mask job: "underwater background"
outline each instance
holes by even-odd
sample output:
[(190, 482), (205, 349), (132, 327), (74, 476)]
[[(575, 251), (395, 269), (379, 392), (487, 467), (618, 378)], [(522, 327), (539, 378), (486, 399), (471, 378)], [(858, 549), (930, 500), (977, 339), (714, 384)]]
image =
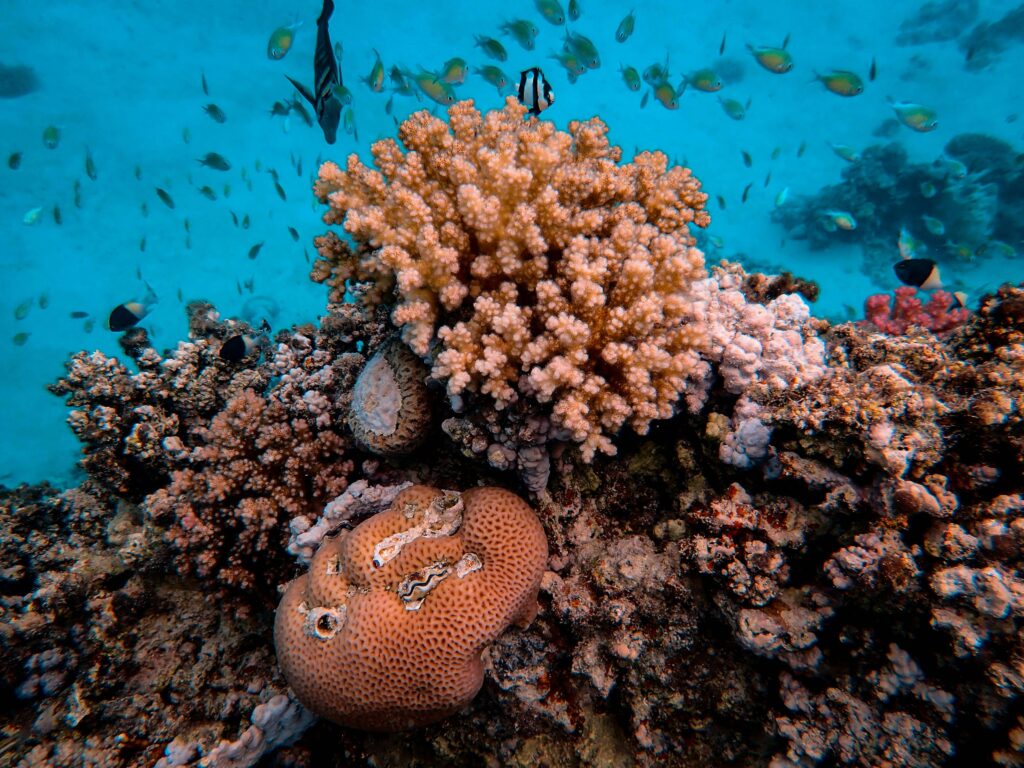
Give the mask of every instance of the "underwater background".
[[(308, 279), (311, 239), (325, 230), (311, 187), (318, 161), (356, 153), (367, 162), (371, 142), (396, 133), (395, 123), (417, 109), (440, 109), (428, 99), (371, 90), (365, 82), (379, 52), (385, 67), (434, 68), (459, 55), (473, 67), (496, 64), (515, 82), (522, 68), (541, 66), (557, 97), (543, 116), (564, 130), (571, 121), (600, 115), (628, 160), (636, 150), (658, 149), (691, 168), (708, 194), (712, 222), (701, 241), (710, 265), (724, 256), (763, 271), (789, 270), (821, 287), (813, 313), (837, 321), (862, 318), (865, 298), (900, 284), (884, 260), (867, 258), (853, 232), (840, 230), (810, 238), (783, 222), (786, 207), (825, 208), (812, 198), (851, 168), (829, 143), (861, 153), (871, 145), (900, 144), (909, 163), (941, 163), (947, 143), (959, 134), (980, 133), (1006, 142), (1019, 154), (1024, 140), (1017, 89), (1024, 66), (1023, 25), (1010, 2), (957, 2), (924, 4), (871, 2), (643, 2), (627, 4), (583, 0), (572, 29), (593, 39), (601, 64), (570, 82), (567, 71), (550, 55), (561, 50), (565, 28), (545, 23), (531, 3), (340, 3), (330, 31), (343, 48), (341, 71), (352, 96), (353, 132), (341, 129), (334, 147), (295, 113), (273, 116), (272, 105), (298, 96), (284, 76), (311, 82), (317, 2), (105, 3), (50, 2), (46, 7), (16, 0), (4, 5), (8, 32), (0, 58), (0, 150), (3, 299), (0, 326), (6, 373), (0, 382), (0, 482), (76, 483), (77, 443), (65, 424), (66, 409), (44, 386), (58, 376), (69, 353), (78, 349), (120, 351), (105, 319), (118, 303), (144, 298), (148, 282), (160, 300), (144, 322), (157, 348), (173, 346), (187, 331), (183, 303), (202, 297), (228, 315), (278, 328), (313, 320), (323, 311), (324, 291)], [(939, 257), (945, 286), (971, 297), (1021, 275), (1020, 240), (964, 258)], [(673, 111), (625, 85), (620, 69), (667, 61), (672, 85), (709, 66), (723, 82), (717, 93), (686, 87)], [(938, 114), (936, 130), (919, 133), (896, 123), (887, 99), (926, 105)], [(502, 106), (499, 90), (473, 72), (455, 92), (483, 109)], [(744, 46), (781, 46), (786, 39), (793, 70), (778, 76), (759, 65)], [(846, 69), (861, 76), (865, 90), (852, 98), (831, 93), (813, 75)], [(534, 19), (539, 32), (533, 52), (498, 32), (501, 23), (516, 16)], [(271, 32), (298, 22), (290, 50), (278, 61), (266, 54)], [(490, 35), (504, 42), (508, 61), (491, 60), (475, 42), (476, 35)], [(624, 43), (615, 42), (616, 26), (635, 5), (636, 29)], [(970, 29), (1006, 18), (998, 32), (971, 44)], [(196, 163), (210, 151), (225, 157), (231, 169), (223, 172)], [(745, 106), (742, 120), (726, 114), (725, 98)], [(899, 226), (887, 225), (895, 263)], [(892, 223), (902, 212), (879, 210), (872, 215)], [(222, 111), (223, 123), (203, 111), (212, 103)], [(51, 125), (59, 135), (46, 146), (43, 134)]]

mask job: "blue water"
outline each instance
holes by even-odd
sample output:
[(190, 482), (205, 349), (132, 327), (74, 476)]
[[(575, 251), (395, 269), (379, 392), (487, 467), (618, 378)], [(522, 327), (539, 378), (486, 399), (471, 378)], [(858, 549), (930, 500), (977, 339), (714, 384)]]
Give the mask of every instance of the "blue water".
[[(603, 65), (571, 84), (549, 53), (561, 47), (563, 29), (542, 21), (531, 0), (497, 4), (380, 2), (339, 3), (330, 31), (344, 46), (342, 68), (353, 102), (360, 142), (340, 130), (338, 144), (328, 148), (318, 127), (267, 115), (272, 103), (294, 95), (283, 75), (310, 83), (318, 2), (50, 2), (44, 6), (19, 0), (5, 3), (5, 40), (0, 63), (34, 67), (41, 87), (20, 98), (0, 99), (0, 220), (3, 291), (0, 324), (4, 369), (0, 402), (0, 482), (71, 481), (78, 445), (65, 425), (66, 408), (43, 387), (59, 375), (68, 353), (83, 349), (119, 353), (115, 335), (102, 326), (112, 306), (146, 293), (138, 271), (161, 299), (145, 323), (159, 348), (173, 346), (187, 331), (181, 298), (213, 300), (224, 316), (240, 314), (252, 295), (278, 303), (275, 327), (316, 319), (325, 306), (325, 291), (307, 279), (311, 238), (324, 230), (310, 186), (317, 156), (339, 160), (353, 151), (368, 161), (371, 141), (396, 132), (385, 106), (390, 93), (374, 94), (362, 82), (379, 50), (386, 65), (435, 68), (451, 56), (464, 56), (473, 65), (491, 64), (473, 44), (474, 34), (496, 35), (505, 18), (528, 17), (541, 29), (534, 53), (503, 37), (510, 59), (500, 66), (511, 75), (539, 63), (556, 91), (557, 102), (544, 116), (564, 128), (570, 120), (601, 116), (629, 159), (636, 148), (659, 149), (691, 166), (710, 194), (726, 198), (726, 211), (711, 203), (712, 229), (723, 247), (710, 255), (777, 264), (822, 284), (814, 313), (838, 318), (870, 294), (896, 285), (891, 274), (862, 275), (860, 248), (838, 247), (812, 253), (769, 219), (777, 193), (786, 186), (796, 196), (839, 181), (843, 163), (825, 142), (863, 147), (880, 142), (870, 132), (891, 114), (884, 97), (927, 104), (939, 112), (940, 128), (932, 133), (899, 132), (913, 162), (931, 162), (958, 132), (984, 132), (1024, 147), (1024, 122), (1006, 122), (1015, 109), (1024, 48), (1012, 47), (981, 72), (967, 72), (955, 42), (895, 46), (896, 28), (919, 4), (841, 0), (819, 3), (734, 0), (616, 3), (581, 0), (582, 16), (572, 27), (596, 41)], [(643, 68), (668, 54), (674, 83), (681, 74), (711, 65), (739, 71), (720, 95), (752, 104), (744, 121), (730, 120), (714, 95), (689, 89), (674, 112), (625, 89), (619, 63)], [(777, 46), (788, 33), (796, 68), (784, 77), (767, 73), (744, 51), (744, 42)], [(970, 289), (1024, 277), (1020, 261), (990, 260), (954, 277)], [(841, 99), (811, 81), (812, 70), (853, 69), (865, 78), (865, 94)], [(269, 60), (265, 50), (272, 30), (300, 19), (293, 47), (281, 61)], [(490, 109), (503, 103), (494, 88), (473, 75), (457, 94)], [(615, 26), (632, 6), (637, 10), (636, 32), (624, 45), (614, 42)], [(216, 150), (233, 164), (226, 174), (199, 167), (195, 158)], [(982, 1), (978, 20), (999, 18), (1017, 3)], [(399, 118), (433, 104), (396, 96), (393, 113)], [(62, 132), (59, 147), (46, 150), (40, 135), (52, 123)], [(218, 125), (201, 108), (212, 101), (224, 110), (228, 121)], [(88, 311), (97, 320), (91, 333), (71, 311)], [(96, 181), (84, 174), (86, 148), (96, 161)], [(277, 195), (268, 168), (277, 170), (288, 201)], [(18, 150), (24, 154), (18, 170), (7, 168), (7, 156)], [(173, 211), (157, 199), (156, 186), (174, 197)], [(249, 230), (233, 225), (230, 212), (252, 219)], [(22, 223), (27, 211), (43, 208), (34, 226)], [(872, 56), (879, 63), (876, 82), (866, 80)], [(81, 209), (72, 202), (75, 180), (82, 184)], [(27, 317), (17, 321), (14, 309), (31, 299)], [(205, 184), (218, 192), (214, 202), (196, 192)], [(237, 284), (252, 279), (254, 291), (239, 295)], [(258, 242), (266, 243), (254, 261), (246, 253)], [(740, 192), (752, 181), (750, 199), (741, 205)], [(23, 346), (12, 343), (19, 332), (31, 333)], [(750, 152), (754, 167), (746, 169), (740, 152)], [(201, 72), (209, 83), (209, 97), (200, 91)], [(61, 208), (62, 225), (52, 218), (54, 204)], [(302, 236), (293, 243), (288, 225)]]

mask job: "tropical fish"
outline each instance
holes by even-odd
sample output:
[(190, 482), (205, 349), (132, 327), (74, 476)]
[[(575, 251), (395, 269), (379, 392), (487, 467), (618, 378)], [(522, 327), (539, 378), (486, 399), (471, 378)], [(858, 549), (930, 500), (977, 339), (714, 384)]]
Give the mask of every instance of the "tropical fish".
[(537, 116), (555, 102), (555, 96), (541, 69), (537, 67), (532, 67), (521, 72), (517, 94), (519, 101), (527, 107), (527, 113)]
[(782, 150), (781, 146), (776, 146), (771, 153), (770, 158), (775, 161), (781, 154)]
[(140, 240), (139, 245), (139, 252), (145, 252), (147, 243), (147, 239), (144, 235)]
[(110, 331), (120, 332), (135, 326), (152, 311), (153, 306), (158, 302), (157, 296), (150, 286), (146, 283), (147, 293), (141, 301), (135, 300), (119, 304), (110, 312), (107, 325)]
[[(491, 65), (486, 65), (482, 67), (474, 68), (474, 72), (480, 75), (486, 81), (497, 88), (500, 93), (508, 84), (508, 79), (502, 70), (495, 66)], [(451, 98), (454, 102), (454, 93)]]
[(741, 198), (741, 203), (745, 203), (748, 199), (749, 195), (752, 185), (752, 183), (748, 183), (744, 189)]
[[(313, 120), (306, 108), (297, 98), (293, 98), (290, 104), (291, 111), (297, 114), (307, 127), (312, 127), (313, 123)], [(332, 88), (332, 94), (336, 94), (340, 88), (345, 88), (340, 83)]]
[[(439, 104), (446, 106), (453, 104), (456, 100), (454, 89), (452, 85), (439, 78), (437, 74), (421, 69), (417, 74), (407, 73), (410, 78), (424, 94)], [(501, 73), (496, 67), (486, 66), (482, 70), (492, 70)], [(502, 72), (501, 76), (507, 83), (507, 79)], [(479, 68), (476, 72), (482, 72)]]
[(673, 110), (678, 109), (679, 106), (676, 89), (667, 82), (661, 82), (653, 90), (653, 95), (666, 109)]
[(856, 229), (857, 223), (853, 215), (845, 211), (837, 210), (827, 210), (822, 212), (826, 219), (826, 230), (833, 231), (837, 228), (849, 231)]
[(40, 217), (42, 211), (42, 207), (35, 207), (26, 212), (23, 218), (23, 223), (30, 226), (36, 224)]
[(241, 221), (241, 227), (246, 230), (248, 230), (250, 226), (250, 218), (249, 214), (245, 214)]
[(252, 260), (256, 259), (260, 252), (265, 242), (261, 241), (261, 242), (255, 244), (249, 249), (248, 254), (248, 258)]
[(445, 62), (439, 75), (440, 79), (445, 83), (453, 85), (459, 85), (465, 82), (468, 71), (468, 66), (464, 58), (458, 57), (453, 57)]
[(205, 197), (210, 200), (216, 200), (217, 198), (216, 192), (209, 186), (205, 185), (197, 190)]
[(871, 62), (869, 69), (869, 80), (872, 81), (876, 80), (877, 70), (876, 60), (873, 56)]
[(300, 238), (298, 231), (294, 227), (288, 226), (288, 231), (293, 241), (297, 242)]
[(76, 208), (82, 208), (81, 188), (82, 189), (80, 180), (75, 179), (73, 186), (73, 202)]
[(941, 288), (941, 278), (938, 266), (932, 259), (924, 258), (912, 258), (902, 260), (894, 264), (894, 271), (898, 279), (906, 285), (922, 289), (928, 291)]
[(821, 82), (827, 90), (840, 96), (849, 97), (860, 95), (864, 91), (862, 79), (854, 72), (842, 70), (835, 70), (823, 75), (814, 72), (814, 81)]
[[(531, 21), (523, 19), (518, 19), (510, 21), (506, 21), (498, 28), (503, 32), (513, 37), (520, 46), (526, 50), (534, 50), (535, 46), (535, 40), (539, 32), (538, 28)], [(503, 61), (506, 59), (498, 59)]]
[(898, 249), (902, 259), (910, 259), (914, 258), (920, 249), (920, 244), (909, 232), (905, 227), (901, 227), (898, 242)]
[(30, 336), (30, 332), (22, 331), (17, 333), (12, 336), (12, 344), (15, 346), (24, 346)]
[(636, 92), (640, 90), (641, 82), (639, 72), (633, 66), (624, 66), (620, 65), (620, 71), (624, 82), (629, 90)]
[(921, 218), (927, 230), (932, 234), (938, 236), (944, 235), (946, 230), (944, 222), (939, 219), (929, 215), (922, 215)]
[(189, 144), (191, 139), (191, 134), (190, 130), (187, 126), (182, 128), (182, 139), (184, 144)]
[(596, 46), (591, 39), (581, 34), (571, 32), (567, 30), (564, 47), (567, 50), (575, 54), (586, 67), (590, 69), (596, 69), (600, 67), (600, 57)]
[(615, 34), (615, 38), (617, 42), (622, 43), (626, 42), (633, 33), (635, 26), (636, 15), (635, 10), (631, 10), (620, 22), (617, 27)]
[(286, 193), (280, 183), (275, 181), (274, 184), (275, 190), (280, 198), (284, 201), (287, 201)]
[(77, 310), (69, 312), (69, 317), (72, 319), (83, 319), (89, 316), (89, 312)]
[(565, 21), (565, 12), (559, 0), (535, 0), (535, 5), (540, 14), (550, 23), (554, 25), (562, 25)]
[(586, 72), (587, 67), (579, 58), (576, 54), (571, 51), (563, 51), (552, 54), (549, 57), (557, 60), (567, 71), (570, 82), (575, 82), (576, 78)]
[(770, 169), (766, 174), (763, 184), (763, 187), (767, 188), (771, 181), (772, 173)]
[(159, 198), (168, 208), (173, 209), (175, 208), (175, 203), (170, 194), (161, 188), (155, 188), (156, 193)]
[(208, 83), (205, 77), (205, 72), (201, 70), (201, 88), (204, 95), (209, 95)]
[(968, 300), (968, 296), (966, 292), (962, 291), (956, 291), (952, 293), (954, 301), (953, 302), (953, 308), (959, 309), (960, 308), (967, 308)]
[(92, 180), (96, 180), (98, 175), (95, 163), (90, 151), (87, 146), (86, 150), (85, 161), (85, 170), (88, 177)]
[(945, 170), (946, 176), (957, 180), (964, 179), (968, 174), (968, 169), (964, 163), (953, 158), (942, 156), (934, 161), (933, 165), (938, 168)]
[(503, 45), (497, 40), (488, 36), (475, 35), (475, 45), (481, 48), (485, 55), (495, 60), (503, 62), (507, 60), (508, 56), (507, 52)]
[(22, 158), (23, 153), (19, 151), (11, 152), (7, 162), (8, 166), (11, 170), (17, 170), (20, 166)]
[(383, 89), (385, 74), (385, 70), (382, 59), (377, 49), (373, 49), (375, 54), (375, 61), (368, 75), (362, 79), (373, 92), (380, 93)]
[(745, 150), (741, 150), (741, 154), (745, 167), (749, 168), (752, 167), (752, 158), (749, 152)]
[(723, 55), (726, 47), (726, 33), (724, 32), (720, 43), (719, 50), (719, 56)]
[(60, 137), (60, 131), (55, 125), (49, 125), (44, 130), (42, 136), (42, 140), (45, 147), (49, 149), (54, 149), (59, 145)]
[(231, 167), (228, 161), (218, 153), (214, 152), (209, 152), (201, 158), (197, 158), (197, 162), (206, 167), (219, 171), (228, 171)]
[(916, 103), (906, 102), (887, 101), (894, 111), (898, 120), (907, 127), (918, 132), (929, 132), (938, 127), (937, 115), (934, 110)]
[(653, 87), (657, 85), (661, 82), (669, 79), (668, 62), (666, 55), (666, 61), (664, 65), (659, 63), (653, 63), (645, 69), (642, 76), (644, 81)]
[(640, 107), (641, 109), (645, 108), (648, 102), (649, 98), (650, 92), (645, 92), (641, 98)]
[(852, 163), (860, 160), (860, 154), (853, 148), (847, 145), (839, 145), (827, 142), (832, 150), (837, 156), (846, 161)]
[(301, 95), (313, 106), (319, 124), (329, 145), (335, 143), (338, 124), (340, 119), (342, 106), (334, 96), (334, 88), (342, 82), (340, 72), (334, 54), (328, 30), (329, 21), (334, 9), (334, 0), (324, 0), (321, 13), (317, 20), (317, 39), (314, 57), (314, 89), (313, 93), (292, 78), (287, 78)]
[(926, 181), (920, 184), (919, 188), (922, 196), (927, 199), (933, 198), (937, 193), (937, 189), (934, 183)]
[(749, 98), (746, 106), (737, 100), (733, 99), (723, 99), (719, 96), (719, 101), (727, 115), (734, 120), (745, 120), (746, 112), (751, 102)]
[(698, 90), (705, 92), (716, 92), (722, 88), (723, 84), (719, 76), (710, 68), (704, 68), (694, 72), (687, 77), (687, 82)]
[(33, 303), (33, 299), (30, 298), (25, 300), (16, 307), (14, 311), (14, 318), (19, 321), (24, 320), (28, 315)]
[(791, 54), (783, 48), (779, 48), (768, 46), (755, 46), (747, 44), (747, 48), (762, 67), (775, 74), (784, 74), (792, 70), (793, 62)]
[(356, 124), (354, 111), (351, 107), (347, 107), (342, 117), (343, 127), (347, 135), (352, 135), (357, 142), (359, 141), (358, 136), (358, 130)]
[(1004, 258), (1012, 258), (1016, 256), (1016, 251), (1013, 246), (998, 240), (994, 240), (979, 246), (977, 251), (979, 255), (989, 254)]
[(726, 201), (724, 197), (720, 194), (716, 196), (716, 200), (719, 206), (722, 210), (726, 210)]
[(776, 208), (780, 207), (785, 204), (788, 197), (789, 192), (789, 188), (785, 187), (778, 193), (775, 199), (774, 204)]
[(62, 224), (62, 214), (61, 210), (59, 206), (55, 204), (52, 210), (52, 213), (54, 221), (58, 226)]
[(802, 141), (797, 150), (796, 155), (798, 158), (802, 157), (806, 149), (806, 141)]
[(267, 335), (270, 329), (269, 324), (265, 321), (258, 334), (237, 334), (226, 339), (221, 346), (218, 354), (220, 358), (228, 362), (235, 363), (239, 362), (263, 346), (268, 340)]
[(284, 102), (280, 101), (275, 101), (272, 106), (270, 113), (271, 116), (288, 116), (290, 112), (290, 106)]
[(216, 122), (221, 124), (225, 123), (227, 118), (226, 115), (220, 107), (213, 103), (209, 103), (203, 107), (204, 112), (212, 119)]
[(267, 54), (269, 59), (276, 60), (280, 60), (288, 53), (294, 41), (294, 34), (297, 27), (301, 25), (301, 22), (297, 21), (291, 25), (280, 27), (273, 31), (268, 41)]

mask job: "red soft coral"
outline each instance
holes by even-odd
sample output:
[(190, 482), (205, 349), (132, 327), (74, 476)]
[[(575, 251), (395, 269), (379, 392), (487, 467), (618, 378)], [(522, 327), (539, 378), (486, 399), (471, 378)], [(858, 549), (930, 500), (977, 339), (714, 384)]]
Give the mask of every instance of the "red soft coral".
[(910, 286), (901, 286), (895, 290), (895, 307), (891, 305), (892, 297), (888, 294), (878, 294), (867, 297), (865, 304), (865, 322), (890, 335), (899, 335), (905, 333), (910, 326), (919, 326), (937, 333), (947, 332), (964, 323), (972, 313), (964, 307), (951, 309), (955, 300), (951, 293), (941, 290), (936, 290), (926, 304), (916, 297), (917, 289)]

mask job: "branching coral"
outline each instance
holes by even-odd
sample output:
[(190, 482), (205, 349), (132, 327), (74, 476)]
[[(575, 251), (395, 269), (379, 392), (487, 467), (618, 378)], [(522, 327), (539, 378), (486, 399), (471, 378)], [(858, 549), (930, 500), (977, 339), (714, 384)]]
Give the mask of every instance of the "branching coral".
[(421, 356), (433, 355), (433, 376), (444, 381), (452, 399), (470, 392), (488, 396), (499, 410), (512, 404), (523, 394), (550, 406), (552, 419), (578, 443), (587, 461), (597, 452), (615, 453), (610, 437), (625, 423), (643, 434), (652, 420), (672, 416), (677, 398), (700, 368), (698, 353), (705, 341), (702, 327), (692, 321), (692, 283), (704, 276), (703, 255), (696, 249), (687, 225), (706, 226), (705, 196), (687, 168), (669, 167), (662, 153), (645, 153), (620, 166), (621, 150), (608, 144), (605, 125), (596, 119), (571, 123), (569, 133), (558, 132), (550, 122), (523, 119), (525, 108), (510, 98), (503, 110), (482, 115), (467, 101), (451, 107), (449, 124), (420, 111), (402, 124), (399, 134), (405, 153), (394, 140), (379, 140), (372, 149), (377, 171), (363, 166), (353, 154), (344, 171), (330, 162), (323, 165), (315, 191), (330, 207), (324, 221), (343, 225), (359, 246), (354, 253), (333, 232), (317, 240), (324, 262), (314, 273), (339, 291), (347, 280), (366, 284), (356, 296), (374, 304), (393, 286), (399, 299), (391, 317), (412, 349)]
[(953, 308), (954, 298), (952, 294), (941, 290), (934, 292), (926, 304), (915, 296), (917, 289), (910, 286), (901, 286), (895, 290), (895, 303), (889, 294), (876, 294), (868, 297), (865, 302), (865, 321), (887, 334), (903, 334), (910, 326), (919, 326), (937, 333), (946, 332), (962, 324), (970, 315), (970, 311), (963, 307)]

